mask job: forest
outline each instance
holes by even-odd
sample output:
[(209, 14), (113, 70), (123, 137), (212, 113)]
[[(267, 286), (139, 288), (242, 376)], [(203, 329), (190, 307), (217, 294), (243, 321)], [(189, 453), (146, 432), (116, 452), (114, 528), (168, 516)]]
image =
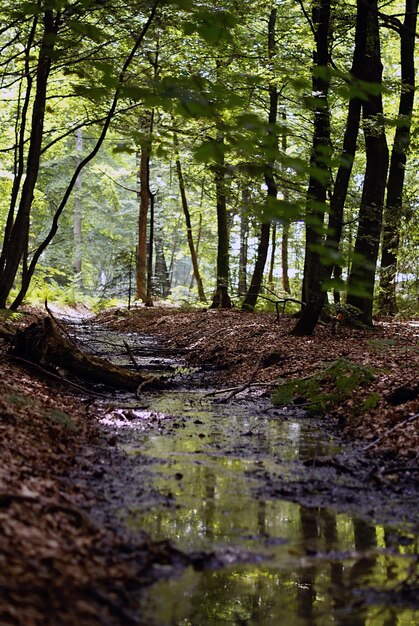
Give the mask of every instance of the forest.
[(268, 307), (278, 298), (290, 297), (306, 305), (294, 333), (311, 334), (325, 301), (357, 307), (359, 318), (371, 325), (372, 315), (411, 315), (417, 311), (418, 260), (417, 115), (414, 108), (417, 2), (329, 2), (221, 2), (160, 1), (156, 2), (57, 1), (1, 3), (1, 177), (0, 226), (3, 240), (0, 261), (0, 307), (18, 308), (25, 300), (61, 299), (66, 302), (128, 300), (152, 304), (154, 299), (223, 307)]
[(297, 626), (409, 626), (418, 622), (419, 294), (419, 130), (417, 108), (417, 0), (17, 0), (0, 4), (0, 626), (268, 626), (285, 623)]

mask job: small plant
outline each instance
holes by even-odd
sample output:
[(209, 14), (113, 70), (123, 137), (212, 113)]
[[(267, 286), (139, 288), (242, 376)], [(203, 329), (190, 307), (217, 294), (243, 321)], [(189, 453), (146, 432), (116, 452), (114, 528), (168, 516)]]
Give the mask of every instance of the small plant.
[[(273, 405), (304, 404), (311, 413), (323, 415), (337, 405), (351, 397), (357, 388), (371, 381), (374, 377), (374, 371), (370, 368), (341, 358), (333, 362), (326, 368), (310, 377), (288, 381), (283, 381), (272, 396)], [(371, 394), (367, 400), (370, 404), (369, 409), (376, 405), (380, 397), (376, 394)]]

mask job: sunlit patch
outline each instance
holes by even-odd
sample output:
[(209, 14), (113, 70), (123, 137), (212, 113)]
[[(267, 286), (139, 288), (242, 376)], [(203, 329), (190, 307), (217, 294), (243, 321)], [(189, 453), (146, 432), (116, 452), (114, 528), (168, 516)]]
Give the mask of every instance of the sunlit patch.
[(152, 425), (154, 426), (159, 425), (162, 420), (166, 420), (170, 417), (166, 414), (159, 412), (141, 409), (131, 409), (116, 408), (109, 412), (99, 419), (99, 423), (106, 426), (121, 429), (143, 430)]

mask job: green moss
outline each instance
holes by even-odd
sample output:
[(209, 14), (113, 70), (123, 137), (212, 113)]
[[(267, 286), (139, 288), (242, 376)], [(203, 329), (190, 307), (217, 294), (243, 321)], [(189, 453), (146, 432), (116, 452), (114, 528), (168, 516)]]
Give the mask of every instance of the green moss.
[(60, 410), (56, 409), (52, 409), (48, 411), (47, 410), (46, 415), (47, 419), (59, 425), (63, 428), (69, 430), (73, 432), (77, 432), (79, 427), (75, 424), (70, 416), (66, 413)]
[[(330, 365), (313, 376), (282, 382), (272, 396), (273, 405), (304, 404), (311, 413), (318, 414), (324, 414), (354, 395), (357, 389), (374, 378), (374, 373), (372, 369), (342, 358), (335, 361)], [(368, 408), (375, 406), (381, 396), (371, 393)]]

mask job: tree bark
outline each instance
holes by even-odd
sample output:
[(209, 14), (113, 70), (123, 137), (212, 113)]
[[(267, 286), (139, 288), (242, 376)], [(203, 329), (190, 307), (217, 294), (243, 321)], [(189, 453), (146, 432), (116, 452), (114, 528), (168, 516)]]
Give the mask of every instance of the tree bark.
[[(256, 304), (263, 280), (263, 275), (267, 257), (270, 235), (270, 222), (266, 222), (261, 224), (261, 232), (256, 261), (255, 266), (250, 285), (242, 305), (242, 309), (253, 311)], [(277, 137), (274, 127), (277, 121), (278, 107), (278, 92), (276, 84), (273, 79), (269, 85), (269, 116), (268, 116), (270, 140), (274, 149), (277, 148)], [(272, 73), (274, 76), (273, 60), (276, 53), (276, 41), (275, 34), (277, 14), (277, 9), (273, 8), (270, 13), (268, 25), (268, 57)], [(277, 185), (274, 176), (274, 171), (275, 161), (270, 161), (266, 167), (264, 176), (267, 189), (268, 200), (277, 198)]]
[[(82, 208), (81, 204), (82, 200), (82, 176), (80, 172), (75, 185), (74, 209), (73, 218), (73, 239), (74, 243), (73, 262), (73, 267), (75, 274), (75, 284), (81, 289), (83, 285), (82, 272), (82, 219), (81, 212)], [(83, 145), (83, 140), (82, 129), (78, 129), (76, 132), (76, 166), (78, 167), (81, 161)]]
[(5, 308), (7, 299), (14, 282), (22, 257), (27, 247), (29, 236), (30, 214), (34, 193), (39, 171), (44, 127), (46, 101), (48, 81), (51, 69), (52, 58), (60, 21), (60, 13), (55, 17), (52, 10), (45, 10), (43, 17), (44, 26), (36, 73), (36, 89), (32, 113), (29, 147), (26, 166), (26, 176), (22, 187), (19, 207), (13, 225), (10, 230), (10, 235), (4, 242), (2, 255), (4, 265), (0, 275), (0, 308)]
[(249, 221), (248, 210), (250, 199), (250, 193), (247, 186), (243, 186), (242, 193), (242, 204), (240, 212), (240, 240), (239, 263), (238, 273), (239, 275), (238, 286), (239, 296), (244, 295), (247, 290), (247, 273), (248, 251)]
[[(384, 198), (388, 166), (388, 151), (383, 119), (382, 95), (381, 91), (377, 94), (372, 94), (363, 103), (363, 124), (366, 152), (366, 167), (359, 216), (359, 222), (351, 271), (348, 281), (348, 304), (355, 306), (362, 311), (362, 321), (366, 324), (371, 325), (375, 276), (381, 229)], [(367, 14), (366, 22), (367, 26), (367, 36), (366, 55), (368, 62), (365, 69), (367, 83), (382, 86), (382, 69), (377, 8), (377, 0), (374, 0), (366, 6)]]
[(324, 234), (324, 218), (326, 207), (327, 191), (330, 185), (330, 117), (328, 100), (329, 82), (327, 71), (329, 61), (330, 0), (321, 0), (312, 7), (312, 19), (315, 26), (315, 49), (313, 53), (314, 68), (312, 80), (312, 88), (315, 98), (313, 143), (310, 164), (311, 170), (307, 194), (306, 215), (306, 241), (302, 300), (306, 305), (302, 311), (298, 321), (292, 332), (297, 336), (312, 335), (324, 303), (326, 294), (322, 287), (322, 260), (320, 255)]
[(193, 274), (197, 283), (198, 293), (200, 301), (206, 303), (207, 301), (203, 286), (202, 280), (199, 269), (197, 255), (194, 243), (193, 237), (191, 220), (183, 174), (180, 159), (178, 139), (176, 133), (174, 133), (174, 147), (177, 173), (182, 206), (186, 224), (187, 232), (187, 239), (190, 252), (193, 269)]
[(415, 40), (418, 6), (418, 0), (406, 0), (404, 23), (399, 25), (401, 66), (401, 78), (402, 86), (399, 105), (398, 118), (398, 123), (395, 134), (391, 157), (389, 175), (387, 183), (387, 196), (384, 214), (384, 222), (380, 279), (379, 304), (379, 314), (392, 316), (397, 313), (396, 292), (396, 276), (399, 241), (399, 234), (403, 208), (403, 193), (407, 153), (410, 141), (411, 123), (414, 102), (415, 86)]
[[(220, 150), (219, 162), (214, 166), (214, 170), (216, 194), (217, 218), (217, 232), (218, 236), (217, 251), (217, 281), (216, 288), (210, 308), (231, 308), (231, 301), (228, 292), (229, 270), (229, 239), (225, 176), (226, 172), (223, 150)], [(224, 138), (220, 132), (216, 140), (221, 144), (224, 144)]]

